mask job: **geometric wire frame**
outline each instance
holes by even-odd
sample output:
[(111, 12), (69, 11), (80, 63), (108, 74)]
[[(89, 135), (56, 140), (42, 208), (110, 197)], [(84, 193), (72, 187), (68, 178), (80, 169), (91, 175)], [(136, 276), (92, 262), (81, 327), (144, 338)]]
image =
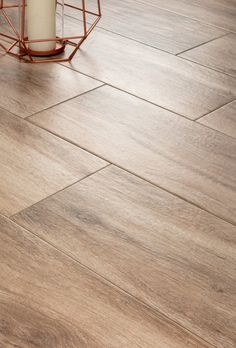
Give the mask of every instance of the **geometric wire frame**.
[[(74, 0), (70, 3), (63, 0), (56, 1), (56, 6), (61, 6), (63, 9), (62, 17), (63, 24), (65, 18), (64, 9), (73, 10), (75, 14), (74, 19), (81, 18), (80, 25), (83, 33), (67, 35), (63, 33), (55, 38), (51, 38), (36, 40), (29, 40), (26, 31), (26, 20), (27, 14), (26, 10), (27, 6), (27, 0), (15, 0), (0, 0), (0, 19), (5, 20), (5, 29), (7, 25), (10, 32), (4, 32), (0, 22), (0, 47), (8, 54), (31, 63), (60, 62), (70, 61), (74, 56), (82, 44), (97, 24), (101, 17), (101, 11), (100, 0), (95, 0), (95, 10), (88, 10), (87, 7), (86, 0)], [(54, 41), (59, 49), (49, 55), (39, 58), (38, 55), (32, 54), (28, 44), (42, 42), (50, 42)], [(69, 45), (73, 49), (66, 53), (65, 48)], [(59, 53), (64, 52), (63, 56), (56, 56), (57, 52)], [(90, 24), (88, 24), (87, 20), (88, 14), (90, 18)], [(16, 24), (16, 18), (18, 18), (18, 28)], [(18, 10), (18, 16), (13, 12)], [(11, 14), (7, 13), (10, 9)], [(80, 2), (80, 6), (76, 3)], [(91, 18), (93, 19), (91, 23)]]

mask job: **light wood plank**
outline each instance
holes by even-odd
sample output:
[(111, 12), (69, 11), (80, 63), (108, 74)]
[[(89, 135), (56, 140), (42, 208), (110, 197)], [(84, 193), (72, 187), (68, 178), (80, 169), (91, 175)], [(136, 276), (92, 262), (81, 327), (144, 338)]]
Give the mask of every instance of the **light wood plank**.
[(0, 260), (1, 264), (0, 273), (1, 278), (0, 291), (0, 345), (5, 348), (15, 347), (30, 348), (36, 347), (41, 348), (58, 348), (65, 347), (76, 348), (80, 347), (99, 348), (118, 348), (122, 347), (143, 348), (188, 348), (204, 348), (208, 346), (195, 338), (190, 334), (179, 328), (122, 292), (76, 263), (8, 220), (0, 217)]
[(32, 125), (27, 122), (0, 109), (0, 212), (7, 215), (11, 215), (28, 206), (40, 200), (74, 182), (105, 166), (106, 162), (93, 156), (78, 148)]
[(226, 73), (236, 77), (236, 34), (231, 34), (223, 37), (201, 46), (186, 52), (181, 55), (181, 56), (190, 60), (204, 65)]
[(234, 102), (228, 104), (217, 110), (209, 114), (197, 121), (219, 131), (236, 138), (236, 101), (232, 101)]
[[(205, 42), (222, 35), (226, 32), (221, 29), (216, 28), (163, 9), (151, 6), (148, 2), (144, 3), (133, 0), (107, 0), (102, 2), (102, 18), (98, 26), (133, 39), (143, 43), (169, 52), (175, 54)], [(96, 10), (96, 0), (86, 1), (89, 10)], [(75, 17), (77, 14), (74, 10), (70, 10), (69, 14)], [(71, 1), (76, 4), (77, 0)]]
[(100, 83), (80, 74), (74, 72), (56, 64), (33, 64), (21, 63), (15, 58), (5, 56), (0, 59), (0, 83), (1, 87), (0, 100), (0, 106), (22, 117), (26, 117), (72, 97), (74, 97), (89, 90), (101, 85)]
[[(201, 0), (148, 0), (149, 4), (169, 10), (203, 22), (227, 29), (229, 30), (236, 31), (236, 23), (235, 19), (236, 15), (236, 4), (234, 0), (209, 0), (205, 1)], [(136, 0), (140, 2), (146, 3), (146, 0)]]
[(200, 66), (183, 59), (141, 44), (111, 33), (104, 31), (100, 30), (94, 31), (90, 38), (85, 42), (81, 51), (70, 64), (66, 63), (69, 66), (84, 73), (159, 105), (193, 119), (197, 118), (234, 99), (236, 94), (236, 80), (228, 76)]
[(236, 224), (236, 142), (220, 133), (171, 113), (112, 88), (107, 86), (30, 118), (31, 121), (45, 128), (110, 161), (126, 169), (131, 171), (219, 216)]
[(234, 319), (236, 302), (234, 277), (236, 269), (236, 255), (235, 250), (236, 228), (205, 212), (115, 167), (110, 167), (17, 215), (15, 221), (54, 244), (59, 248), (149, 305), (161, 311), (175, 321), (217, 347), (234, 348), (236, 341), (236, 328)]

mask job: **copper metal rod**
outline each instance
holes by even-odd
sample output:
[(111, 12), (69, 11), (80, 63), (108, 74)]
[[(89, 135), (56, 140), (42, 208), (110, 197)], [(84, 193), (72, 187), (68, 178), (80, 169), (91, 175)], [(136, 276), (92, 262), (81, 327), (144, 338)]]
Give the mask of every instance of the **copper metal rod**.
[(7, 53), (8, 53), (13, 49), (11, 48), (15, 48), (14, 47), (19, 41), (18, 40), (16, 41), (7, 49)]
[(86, 10), (85, 4), (85, 0), (82, 0), (82, 4), (83, 16), (83, 22), (84, 32), (84, 36), (87, 36), (87, 29), (86, 18), (86, 14), (85, 10)]
[(98, 14), (101, 18), (101, 7), (100, 0), (97, 1), (98, 7)]
[[(82, 8), (77, 6), (71, 5), (65, 2), (63, 8), (66, 6), (83, 13), (83, 35), (65, 36), (61, 37), (44, 39), (33, 40), (29, 40), (26, 36), (25, 31), (26, 9), (26, 0), (21, 0), (21, 4), (4, 5), (4, 0), (0, 0), (0, 13), (5, 19), (7, 23), (14, 33), (16, 37), (6, 34), (0, 32), (0, 36), (9, 40), (13, 40), (8, 48), (2, 43), (0, 43), (0, 47), (7, 53), (18, 58), (28, 62), (35, 63), (60, 62), (67, 62), (71, 60), (79, 49), (82, 44), (97, 24), (101, 17), (101, 13), (100, 0), (97, 0), (97, 7), (98, 13), (93, 12), (86, 9), (86, 0), (82, 0)], [(48, 57), (36, 58), (31, 55), (35, 53), (30, 51), (29, 46), (30, 43), (45, 42), (49, 42), (53, 41), (57, 42), (63, 46), (70, 45), (74, 47), (73, 51), (67, 57), (63, 56), (53, 57), (52, 56)], [(19, 33), (16, 27), (13, 23), (10, 17), (3, 9), (17, 8), (21, 11), (20, 16), (20, 24)], [(86, 19), (87, 14), (97, 17), (93, 24), (88, 27)], [(19, 49), (19, 53), (12, 52), (12, 50), (16, 45)], [(57, 1), (58, 6), (64, 4), (61, 2)], [(79, 40), (79, 42), (73, 41), (74, 40)], [(53, 55), (56, 51), (52, 53)]]
[[(70, 4), (65, 3), (65, 6), (78, 10), (82, 12), (83, 10), (84, 9)], [(96, 16), (101, 16), (101, 14), (90, 11), (85, 9), (85, 11), (88, 15), (89, 14)]]
[(2, 10), (2, 13), (4, 17), (7, 21), (10, 26), (18, 38), (20, 39), (20, 36), (13, 24), (8, 16), (4, 10)]
[(0, 36), (2, 36), (12, 40), (16, 40), (16, 37), (11, 36), (7, 34), (1, 33), (0, 32)]

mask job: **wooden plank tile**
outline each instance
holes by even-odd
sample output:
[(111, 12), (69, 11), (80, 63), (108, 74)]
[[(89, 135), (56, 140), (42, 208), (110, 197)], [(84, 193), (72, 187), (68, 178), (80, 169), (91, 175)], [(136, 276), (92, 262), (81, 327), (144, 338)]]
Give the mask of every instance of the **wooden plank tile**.
[(110, 167), (32, 207), (14, 217), (15, 221), (61, 249), (114, 283), (171, 318), (175, 321), (217, 347), (234, 348), (236, 341), (236, 324), (233, 319), (236, 302), (235, 292), (236, 288), (234, 280), (236, 260), (235, 246), (236, 238), (236, 228), (229, 224), (187, 203), (126, 172), (114, 167)]
[[(102, 2), (102, 10), (103, 16), (98, 26), (133, 39), (148, 45), (176, 54), (187, 49), (222, 35), (225, 31), (221, 29), (204, 24), (192, 19), (152, 6), (148, 2), (144, 3), (133, 0), (123, 0), (119, 1), (113, 0), (107, 0)], [(88, 9), (95, 10), (96, 1), (87, 1)], [(75, 10), (71, 10), (69, 14), (76, 16)], [(74, 4), (79, 2), (74, 0)]]
[(66, 142), (32, 125), (27, 122), (0, 109), (0, 212), (6, 215), (11, 215), (28, 206), (40, 200), (106, 165), (105, 162)]
[[(236, 23), (235, 19), (236, 13), (236, 6), (234, 0), (209, 0), (205, 1), (199, 0), (191, 0), (193, 1), (185, 0), (149, 0), (149, 4), (169, 10), (207, 23), (230, 30), (236, 31)], [(147, 2), (144, 0), (137, 0), (145, 3)]]
[(230, 103), (215, 111), (205, 116), (198, 121), (199, 122), (219, 131), (226, 134), (236, 138), (236, 100), (231, 103)]
[(87, 91), (101, 85), (97, 82), (80, 74), (77, 74), (57, 64), (39, 64), (37, 65), (17, 62), (19, 61), (14, 58), (9, 57), (1, 57), (0, 64), (0, 82), (1, 86), (0, 101), (0, 106), (22, 117), (26, 117), (32, 114)]
[(181, 56), (190, 60), (204, 65), (226, 73), (236, 77), (236, 34), (233, 33), (228, 35), (191, 50), (184, 53)]
[(102, 30), (101, 29), (94, 32), (89, 39), (85, 42), (81, 51), (74, 59), (71, 64), (67, 63), (67, 65), (84, 73), (152, 102), (193, 119), (197, 118), (234, 99), (236, 94), (236, 80), (228, 76), (200, 66), (169, 54)]
[(139, 347), (154, 348), (204, 348), (208, 346), (195, 338), (189, 333), (173, 325), (169, 321), (143, 305), (94, 274), (62, 254), (37, 238), (6, 219), (0, 217), (0, 259), (1, 263), (0, 274), (1, 278), (0, 291), (0, 321), (1, 325), (0, 338), (0, 346), (5, 347), (40, 348), (51, 347), (55, 348), (64, 347), (76, 348), (80, 347), (99, 348)]
[(100, 156), (126, 169), (131, 171), (219, 216), (236, 223), (236, 163), (235, 159), (236, 153), (236, 142), (220, 133), (188, 120), (112, 88), (107, 86), (30, 118), (31, 121), (64, 137)]

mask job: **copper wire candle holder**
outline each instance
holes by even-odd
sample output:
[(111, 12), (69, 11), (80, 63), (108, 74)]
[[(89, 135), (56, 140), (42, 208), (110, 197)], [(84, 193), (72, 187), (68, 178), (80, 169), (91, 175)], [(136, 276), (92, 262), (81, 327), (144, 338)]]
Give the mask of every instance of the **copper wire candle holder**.
[[(52, 38), (32, 40), (28, 39), (26, 22), (27, 24), (27, 0), (0, 0), (0, 49), (4, 49), (5, 53), (30, 63), (59, 62), (71, 61), (71, 60), (79, 49), (81, 45), (96, 26), (101, 17), (101, 11), (100, 0), (94, 0), (94, 4), (95, 10), (88, 10), (86, 0), (73, 0), (70, 2), (65, 2), (64, 0), (56, 1), (56, 5), (59, 9), (60, 7), (62, 28), (61, 32), (56, 34), (56, 38)], [(28, 47), (32, 44), (43, 42), (56, 42), (55, 49), (46, 52), (34, 51)], [(65, 18), (74, 23), (74, 32), (66, 33), (64, 26)], [(66, 10), (71, 11), (69, 14), (65, 14)], [(75, 23), (79, 23), (78, 29)], [(65, 49), (69, 45), (71, 49)]]

